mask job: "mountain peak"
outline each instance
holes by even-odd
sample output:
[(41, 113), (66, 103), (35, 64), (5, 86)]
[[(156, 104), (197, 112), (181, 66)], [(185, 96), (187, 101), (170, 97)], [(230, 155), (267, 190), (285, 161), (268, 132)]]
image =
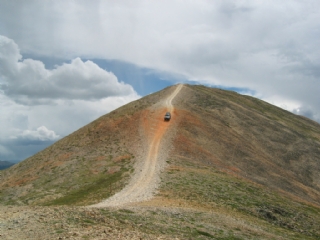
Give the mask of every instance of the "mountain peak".
[[(304, 219), (309, 227), (320, 224), (320, 217), (315, 213), (320, 212), (320, 163), (317, 159), (320, 155), (320, 125), (312, 120), (296, 115), (260, 100), (229, 91), (197, 85), (180, 84), (169, 87), (130, 103), (103, 116), (62, 139), (46, 149), (2, 172), (0, 179), (0, 201), (7, 204), (48, 205), (82, 205), (94, 207), (127, 207), (131, 206), (180, 207), (211, 210), (217, 207), (235, 209), (256, 218), (261, 218), (280, 226), (285, 221), (295, 221), (291, 217), (296, 211), (312, 217)], [(170, 122), (163, 119), (166, 112), (171, 112)]]

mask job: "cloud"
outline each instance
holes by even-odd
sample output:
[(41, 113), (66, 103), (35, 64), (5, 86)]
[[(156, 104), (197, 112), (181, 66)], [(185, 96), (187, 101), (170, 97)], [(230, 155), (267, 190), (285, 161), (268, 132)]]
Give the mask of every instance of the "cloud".
[(11, 156), (15, 154), (6, 147), (0, 144), (0, 161), (6, 160), (6, 158)]
[(56, 99), (70, 99), (95, 100), (113, 96), (121, 96), (135, 94), (134, 90), (130, 85), (119, 82), (117, 78), (113, 73), (105, 71), (91, 61), (84, 62), (79, 58), (75, 58), (68, 65), (66, 63), (51, 70), (46, 69), (42, 62), (31, 59), (26, 59), (22, 60), (17, 44), (12, 40), (0, 35), (0, 72), (1, 76), (4, 80), (1, 86), (1, 88), (5, 94), (11, 97), (17, 102), (28, 105), (37, 104), (47, 104)]
[(19, 135), (14, 137), (14, 139), (19, 139), (37, 141), (54, 141), (60, 138), (60, 136), (58, 135), (53, 131), (46, 128), (45, 126), (41, 126), (35, 130), (25, 130)]
[[(0, 119), (0, 146), (0, 160), (21, 161), (51, 145), (57, 140), (65, 136), (105, 114), (127, 103), (137, 99), (139, 97), (134, 95), (110, 97), (95, 101), (79, 100), (56, 100), (55, 105), (41, 105), (29, 106), (17, 104), (6, 96), (0, 94), (0, 106), (1, 110)], [(39, 126), (45, 126), (45, 129), (39, 128)]]
[[(46, 126), (41, 126), (34, 130), (23, 130), (16, 128), (11, 131), (12, 135), (8, 136), (4, 135), (1, 135), (0, 142), (0, 160), (7, 160), (16, 162), (26, 158), (47, 147), (52, 144), (57, 140), (60, 139), (60, 136), (56, 134), (53, 130), (49, 130)], [(2, 133), (6, 134), (6, 131), (2, 131)]]
[(0, 160), (2, 160), (14, 162), (18, 162), (27, 158), (31, 156), (49, 146), (53, 144), (55, 142), (53, 141), (38, 141), (34, 140), (30, 141), (19, 139), (12, 140), (12, 139), (4, 142), (0, 141)]
[[(236, 89), (246, 89), (248, 93), (295, 113), (302, 114), (320, 122), (320, 50), (319, 46), (320, 32), (320, 2), (316, 0), (285, 0), (280, 2), (275, 0), (265, 1), (247, 0), (241, 1), (225, 0), (209, 1), (205, 0), (191, 1), (170, 0), (156, 1), (97, 1), (39, 1), (35, 0), (25, 1), (1, 1), (0, 16), (0, 35), (5, 36), (0, 38), (0, 136), (1, 144), (9, 151), (17, 153), (18, 149), (3, 143), (12, 136), (20, 136), (24, 130), (34, 131), (41, 126), (45, 126), (61, 137), (119, 106), (140, 97), (130, 85), (120, 82), (116, 76), (100, 67), (92, 61), (85, 61), (81, 59), (106, 59), (130, 63), (143, 69), (149, 68), (158, 73), (166, 73), (167, 78), (179, 75), (179, 82), (184, 79), (197, 83)], [(61, 59), (63, 63), (51, 69), (45, 68), (45, 61), (38, 61), (34, 59), (54, 59)], [(32, 56), (33, 59), (24, 59), (23, 56)]]
[(67, 135), (88, 123), (116, 108), (140, 97), (130, 85), (119, 81), (113, 73), (104, 70), (92, 61), (83, 61), (79, 58), (74, 58), (71, 62), (59, 65), (52, 69), (46, 69), (45, 64), (41, 61), (30, 59), (23, 59), (18, 46), (12, 39), (0, 35), (0, 106), (1, 110), (0, 119), (0, 159), (18, 161), (32, 155), (53, 143), (60, 138)]
[(310, 119), (312, 119), (320, 123), (320, 114), (314, 113), (309, 107), (299, 106), (299, 107), (295, 109), (294, 108), (292, 112), (298, 115), (304, 116)]
[[(320, 2), (315, 0), (297, 1), (257, 1), (253, 0), (239, 1), (228, 0), (208, 1), (204, 0), (183, 2), (179, 1), (128, 1), (92, 1), (88, 2), (52, 1), (44, 3), (37, 1), (30, 1), (23, 3), (12, 1), (5, 1), (0, 10), (0, 34), (8, 36), (17, 42), (22, 52), (41, 56), (74, 59), (79, 56), (85, 58), (115, 59), (132, 63), (141, 66), (172, 73), (200, 83), (230, 87), (246, 88), (258, 93), (265, 99), (275, 96), (291, 101), (299, 101), (302, 105), (310, 108), (316, 114), (320, 114), (319, 98), (317, 93), (320, 89), (320, 51), (319, 47), (320, 31)], [(82, 96), (89, 99), (109, 93), (98, 91), (99, 86), (107, 84), (98, 80), (86, 94), (81, 93), (81, 87), (88, 80), (82, 79), (77, 82), (80, 89), (75, 88), (74, 92), (48, 85), (43, 82), (33, 89), (40, 96), (40, 89), (50, 97), (76, 98)], [(92, 63), (81, 63), (79, 59), (50, 73), (57, 75), (59, 71), (67, 77), (66, 69), (93, 69)], [(25, 88), (19, 92), (17, 88), (9, 88), (6, 93), (14, 95), (21, 101), (27, 102), (21, 94), (26, 92)], [(48, 77), (52, 83), (56, 83), (58, 79)], [(16, 61), (20, 52), (13, 51)], [(102, 69), (97, 75), (103, 75)], [(13, 14), (20, 18), (12, 18)]]

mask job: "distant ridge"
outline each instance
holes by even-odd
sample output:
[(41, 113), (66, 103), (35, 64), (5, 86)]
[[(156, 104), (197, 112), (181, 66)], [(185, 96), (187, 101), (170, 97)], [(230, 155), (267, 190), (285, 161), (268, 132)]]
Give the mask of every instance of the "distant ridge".
[(14, 165), (14, 163), (7, 161), (0, 161), (0, 170), (2, 170), (10, 167)]

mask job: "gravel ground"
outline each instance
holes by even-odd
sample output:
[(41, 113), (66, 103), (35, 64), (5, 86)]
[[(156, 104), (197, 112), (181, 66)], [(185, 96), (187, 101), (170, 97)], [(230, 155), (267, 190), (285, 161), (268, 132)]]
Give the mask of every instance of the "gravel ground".
[(90, 209), (78, 207), (34, 207), (26, 206), (22, 207), (12, 206), (0, 206), (0, 239), (12, 240), (29, 239), (35, 239), (39, 240), (52, 239), (88, 239), (92, 240), (109, 239), (139, 240), (146, 239), (177, 239), (166, 236), (162, 236), (145, 233), (139, 230), (140, 226), (139, 224), (120, 222), (114, 219), (111, 219), (106, 216), (101, 214), (98, 209)]

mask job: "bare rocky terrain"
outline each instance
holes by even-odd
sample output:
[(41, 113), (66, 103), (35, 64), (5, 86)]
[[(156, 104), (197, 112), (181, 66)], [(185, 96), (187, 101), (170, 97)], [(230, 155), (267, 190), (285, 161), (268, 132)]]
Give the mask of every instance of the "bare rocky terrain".
[[(148, 139), (142, 149), (147, 149), (146, 153), (143, 152), (139, 154), (141, 160), (135, 168), (136, 170), (134, 175), (130, 180), (126, 187), (119, 192), (104, 201), (90, 207), (109, 207), (122, 206), (130, 203), (146, 201), (153, 197), (155, 190), (157, 190), (160, 180), (159, 176), (165, 165), (165, 160), (168, 156), (168, 144), (163, 143), (167, 148), (160, 148), (160, 144), (163, 139), (164, 133), (165, 135), (170, 126), (170, 122), (166, 122), (158, 116), (164, 116), (167, 111), (174, 113), (174, 106), (173, 108), (172, 101), (180, 91), (183, 85), (178, 85), (174, 92), (166, 99), (152, 106), (149, 111), (153, 113), (146, 116), (141, 127)], [(145, 129), (146, 124), (150, 128)], [(174, 114), (173, 115), (173, 120), (174, 122)]]
[[(176, 85), (128, 104), (92, 122), (30, 158), (5, 170), (0, 171), (0, 239), (320, 239), (320, 125), (306, 118), (295, 115), (254, 98), (227, 91), (200, 86)], [(166, 111), (172, 112), (171, 122), (163, 122), (163, 116)]]

